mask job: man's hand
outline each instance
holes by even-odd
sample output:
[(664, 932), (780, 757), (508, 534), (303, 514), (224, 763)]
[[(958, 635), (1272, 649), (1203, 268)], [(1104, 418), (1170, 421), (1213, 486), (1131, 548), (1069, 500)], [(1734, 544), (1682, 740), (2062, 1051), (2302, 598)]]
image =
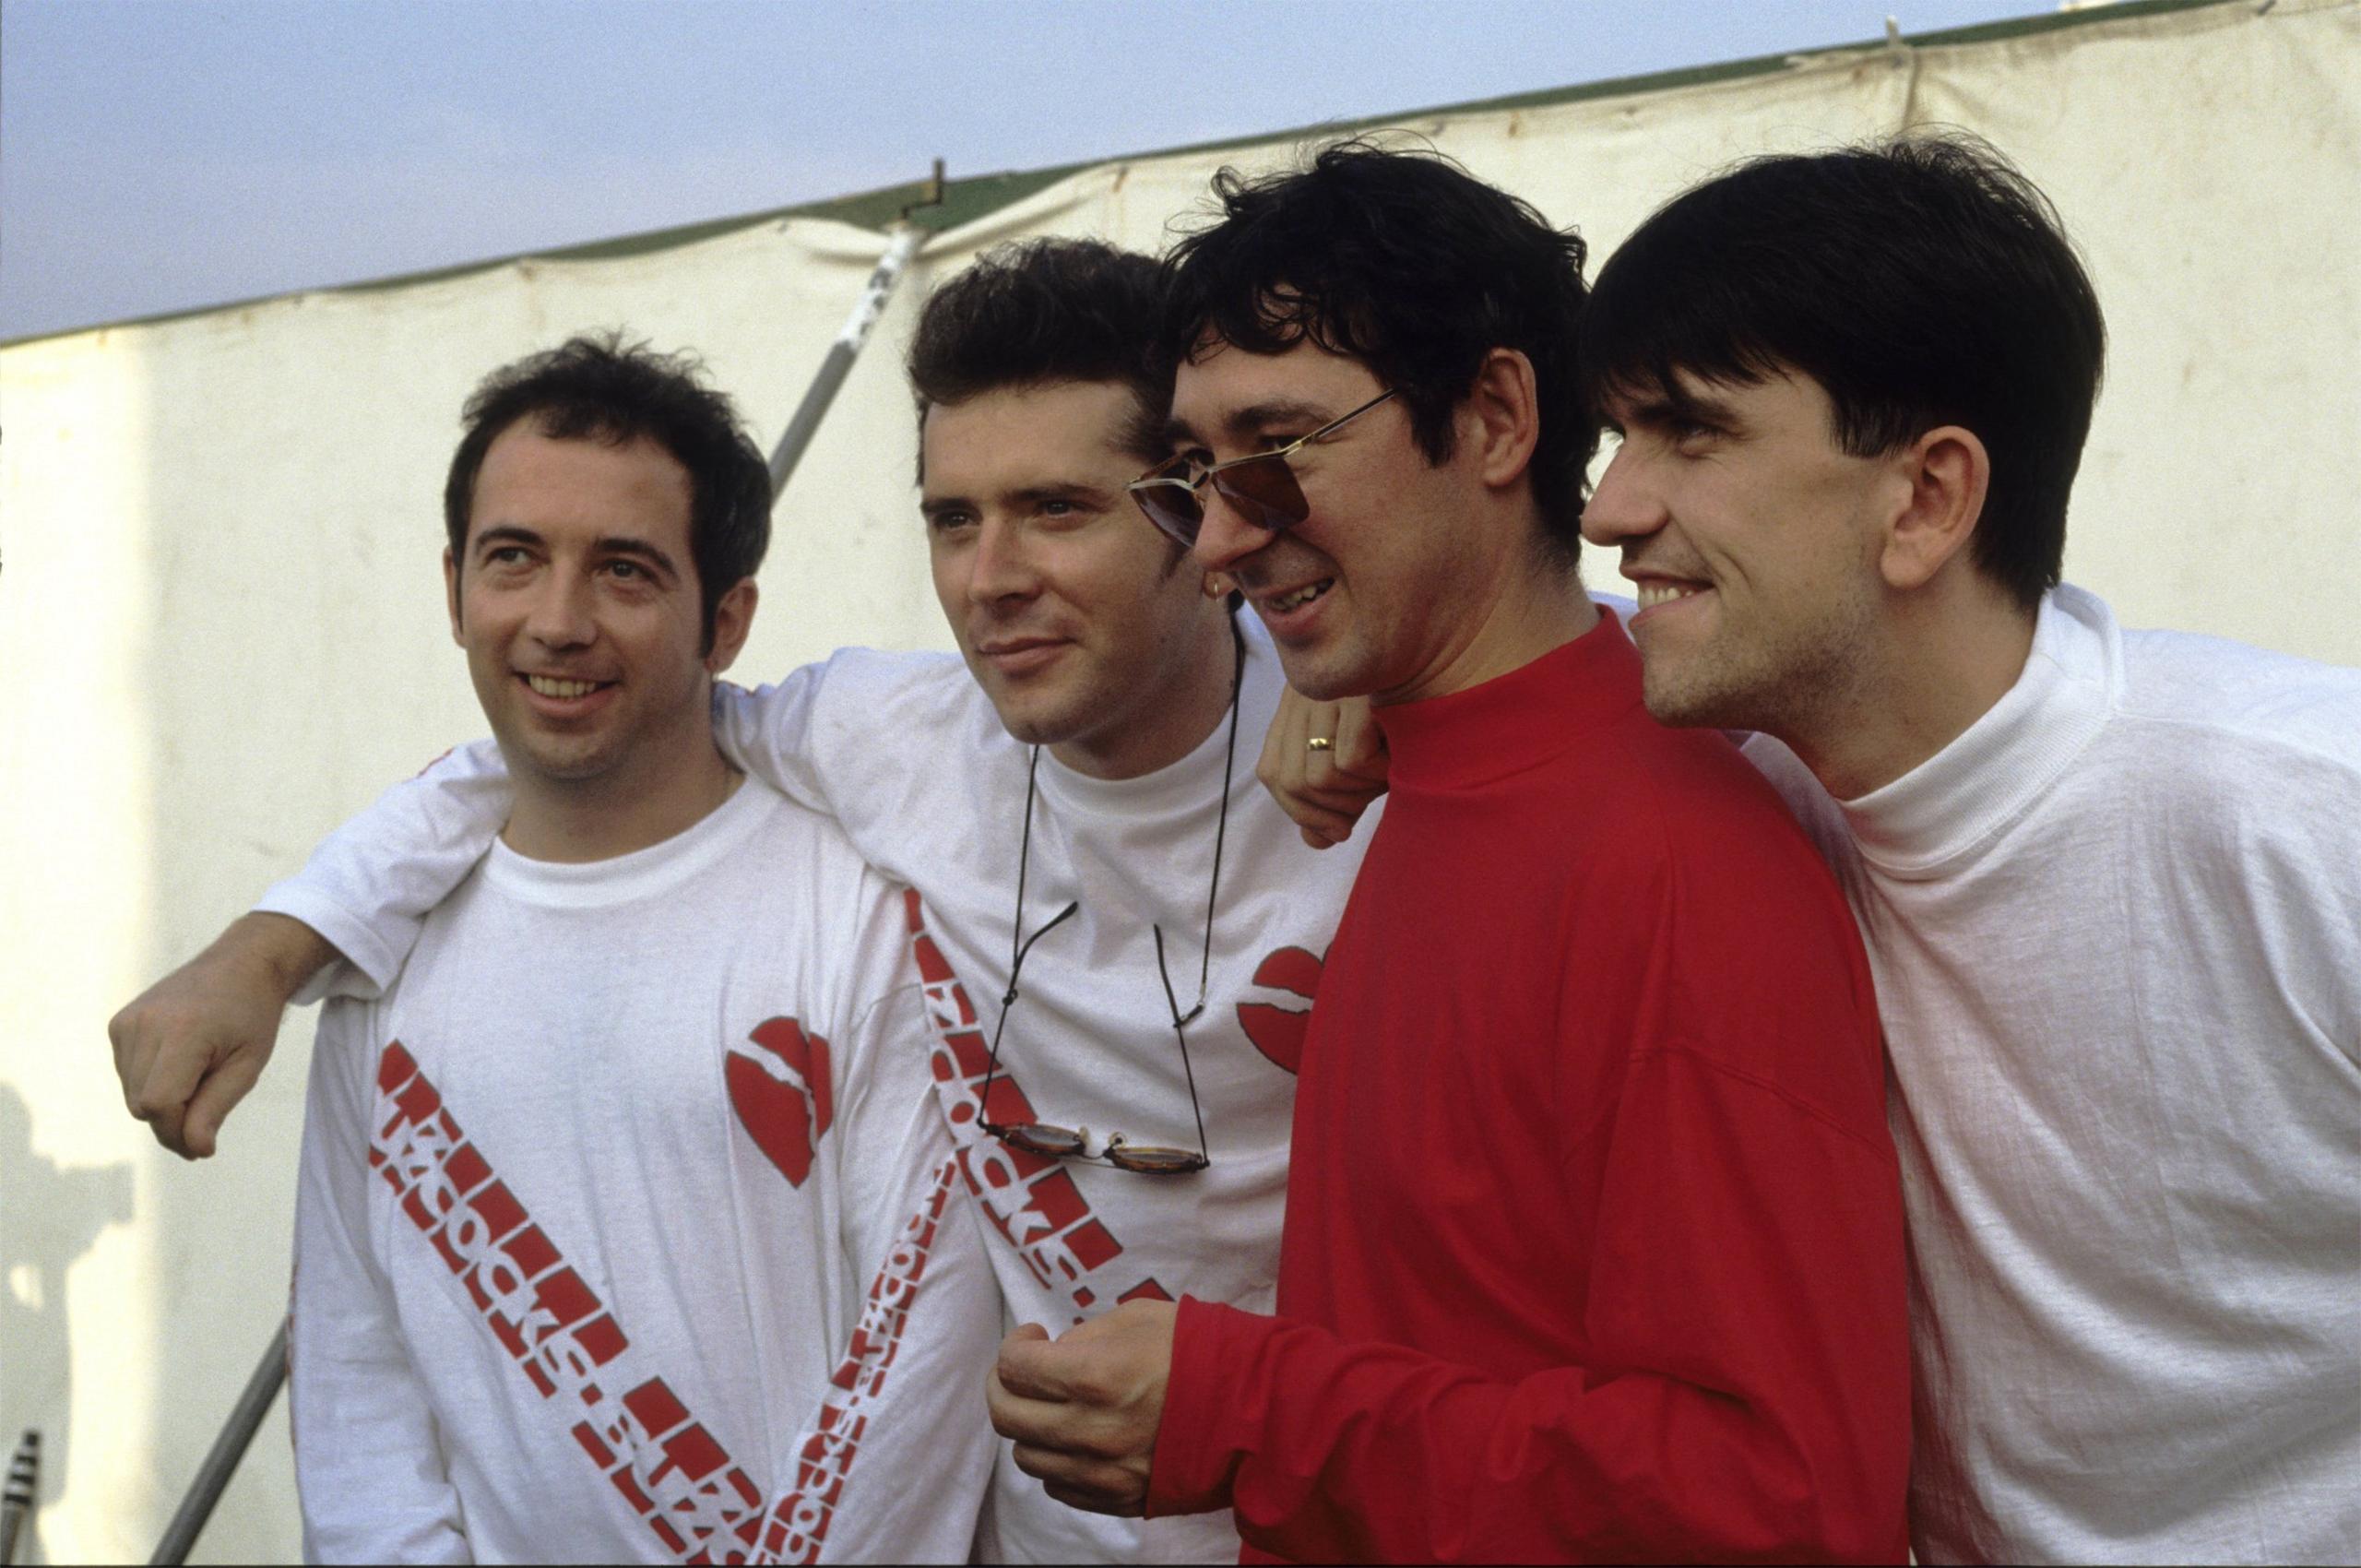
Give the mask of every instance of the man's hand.
[(1345, 841), (1371, 801), (1385, 792), (1390, 764), (1382, 733), (1364, 697), (1322, 703), (1303, 696), (1289, 686), (1283, 693), (1257, 766), (1257, 777), (1279, 805), (1298, 824), (1303, 840), (1316, 849)]
[(1016, 1443), (1014, 1455), (1019, 1469), (1041, 1480), (1050, 1496), (1075, 1509), (1124, 1516), (1143, 1515), (1171, 1360), (1177, 1309), (1172, 1302), (1133, 1301), (1074, 1328), (1053, 1343), (1038, 1324), (1022, 1324), (1004, 1339), (987, 1392), (993, 1427)]
[(149, 1123), (160, 1144), (187, 1158), (202, 1158), (215, 1152), (219, 1125), (258, 1078), (275, 1045), (277, 1030), (288, 1000), (317, 968), (339, 956), (334, 947), (303, 923), (277, 914), (249, 914), (231, 923), (208, 949), (148, 989), (115, 1015), (108, 1026), (117, 1072), (130, 1114)]

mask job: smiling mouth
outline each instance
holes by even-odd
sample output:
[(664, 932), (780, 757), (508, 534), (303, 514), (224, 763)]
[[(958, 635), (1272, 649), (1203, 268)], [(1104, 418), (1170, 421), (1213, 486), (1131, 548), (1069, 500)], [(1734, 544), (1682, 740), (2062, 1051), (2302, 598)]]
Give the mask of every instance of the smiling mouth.
[(1284, 614), (1319, 599), (1335, 586), (1335, 578), (1323, 578), (1286, 593), (1261, 600), (1263, 608), (1274, 614)]
[(1645, 610), (1706, 591), (1709, 585), (1699, 583), (1677, 582), (1661, 579), (1652, 579), (1636, 585), (1636, 601), (1640, 610)]
[(564, 699), (576, 698), (587, 695), (615, 683), (557, 678), (535, 674), (526, 674), (521, 677), (535, 693), (546, 697)]

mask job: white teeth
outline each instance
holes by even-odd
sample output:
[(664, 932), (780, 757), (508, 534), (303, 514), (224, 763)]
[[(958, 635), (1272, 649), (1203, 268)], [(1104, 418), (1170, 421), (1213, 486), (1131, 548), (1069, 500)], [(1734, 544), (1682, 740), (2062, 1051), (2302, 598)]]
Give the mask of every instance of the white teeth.
[(1294, 592), (1268, 601), (1273, 612), (1283, 613), (1318, 598), (1333, 586), (1333, 579), (1323, 579)]
[(563, 680), (538, 675), (527, 675), (529, 686), (538, 694), (557, 698), (570, 698), (587, 695), (597, 688), (598, 683), (593, 682)]
[(1638, 584), (1636, 599), (1638, 606), (1643, 610), (1703, 591), (1703, 585), (1667, 583), (1658, 579)]

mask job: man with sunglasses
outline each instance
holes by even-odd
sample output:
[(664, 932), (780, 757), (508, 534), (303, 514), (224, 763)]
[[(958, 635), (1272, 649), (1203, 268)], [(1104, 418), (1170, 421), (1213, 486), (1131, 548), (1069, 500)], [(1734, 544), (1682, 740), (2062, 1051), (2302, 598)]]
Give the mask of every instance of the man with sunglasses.
[[(1353, 856), (1311, 854), (1254, 781), (1250, 765), (1283, 688), (1268, 638), (1214, 595), (1183, 551), (1145, 526), (1123, 487), (1164, 454), (1170, 374), (1153, 349), (1161, 290), (1155, 262), (1087, 242), (1050, 241), (988, 255), (939, 289), (923, 312), (908, 365), (921, 408), (920, 505), (938, 594), (963, 657), (847, 650), (756, 694), (724, 691), (716, 724), (726, 754), (799, 802), (834, 816), (870, 863), (917, 888), (906, 930), (926, 984), (939, 1105), (989, 1229), (992, 1261), (1013, 1319), (1065, 1328), (1127, 1300), (1193, 1295), (1264, 1312), (1273, 1302), (1297, 1055), (1322, 960), (1353, 876)], [(126, 1096), (171, 1144), (209, 1153), (212, 1126), (260, 1068), (288, 993), (337, 947), (380, 981), (398, 968), (422, 914), (467, 873), (504, 816), (508, 795), (496, 754), (481, 742), (457, 751), (340, 832), (209, 953), (125, 1010), (114, 1028)], [(1220, 1515), (1144, 1523), (1073, 1512), (1003, 1464), (978, 1549), (990, 1560), (1234, 1562), (1239, 1538)]]
[(1152, 517), (1239, 585), (1271, 634), (1292, 686), (1311, 697), (1371, 696), (1394, 788), (1332, 950), (1302, 1063), (1276, 1315), (1211, 1302), (1135, 1303), (1057, 1336), (1022, 1330), (1003, 1347), (991, 1402), (1018, 1464), (1075, 1506), (1155, 1515), (1230, 1506), (1255, 1561), (1902, 1560), (1909, 1418), (1901, 1211), (1870, 980), (1844, 897), (1776, 796), (1720, 735), (1659, 728), (1643, 709), (1639, 659), (1619, 624), (1584, 599), (1572, 571), (1583, 474), (1596, 430), (1571, 379), (1583, 250), (1525, 207), (1438, 159), (1345, 144), (1290, 175), (1217, 181), (1222, 218), (1177, 249), (1166, 341), (1178, 357), (1169, 462), (1137, 488)]

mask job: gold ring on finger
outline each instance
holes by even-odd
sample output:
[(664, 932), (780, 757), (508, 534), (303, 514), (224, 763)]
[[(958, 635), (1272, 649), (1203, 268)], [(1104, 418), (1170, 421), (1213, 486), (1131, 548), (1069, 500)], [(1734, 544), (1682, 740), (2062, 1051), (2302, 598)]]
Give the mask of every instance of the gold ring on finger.
[(1332, 749), (1334, 743), (1331, 738), (1322, 736), (1309, 737), (1306, 743), (1309, 750), (1315, 752), (1326, 752)]

